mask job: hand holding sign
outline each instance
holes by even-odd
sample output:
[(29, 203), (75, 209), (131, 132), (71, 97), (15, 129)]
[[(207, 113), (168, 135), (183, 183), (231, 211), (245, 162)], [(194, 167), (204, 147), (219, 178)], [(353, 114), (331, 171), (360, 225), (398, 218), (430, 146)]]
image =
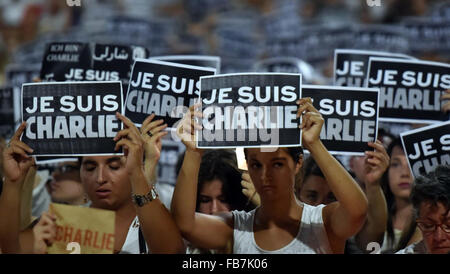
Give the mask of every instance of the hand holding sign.
[(24, 131), (26, 127), (26, 123), (24, 121), (17, 130), (9, 143), (6, 148), (3, 152), (3, 166), (5, 181), (16, 183), (22, 183), (29, 169), (34, 163), (34, 159), (26, 153), (31, 153), (34, 151), (30, 147), (21, 141), (20, 142), (20, 137)]
[(124, 125), (124, 129), (118, 132), (114, 139), (116, 142), (115, 150), (117, 150), (121, 147), (123, 147), (126, 160), (125, 166), (130, 176), (137, 175), (137, 172), (142, 171), (143, 164), (144, 142), (139, 131), (134, 124), (128, 118), (124, 116), (119, 113), (116, 113), (117, 118), (122, 121)]
[(442, 111), (446, 113), (449, 112), (450, 112), (450, 89), (447, 89), (443, 95), (441, 97), (441, 101), (447, 100), (448, 101), (444, 103), (442, 107)]
[(203, 127), (195, 121), (195, 118), (202, 118), (203, 114), (195, 109), (201, 108), (201, 103), (197, 103), (190, 107), (188, 112), (185, 115), (181, 122), (177, 128), (177, 134), (178, 136), (186, 147), (188, 149), (197, 152), (201, 151), (196, 147), (195, 130), (202, 130)]
[(303, 144), (309, 151), (311, 146), (312, 146), (318, 141), (320, 141), (320, 133), (324, 120), (322, 116), (316, 108), (312, 104), (311, 98), (307, 97), (308, 98), (303, 98), (297, 101), (299, 108), (297, 112), (297, 117), (302, 116), (302, 122), (300, 126), (299, 126), (302, 130), (302, 138)]
[(366, 155), (364, 160), (365, 174), (365, 182), (366, 186), (369, 185), (380, 184), (382, 176), (389, 166), (390, 158), (381, 142), (378, 139), (375, 143), (371, 142), (368, 143), (369, 146), (375, 149), (375, 151), (366, 151), (365, 153)]
[(153, 160), (153, 158), (156, 162), (159, 160), (160, 154), (162, 147), (162, 143), (161, 139), (169, 133), (163, 130), (167, 128), (167, 124), (163, 124), (164, 120), (162, 119), (154, 121), (152, 120), (155, 118), (155, 114), (151, 114), (151, 115), (147, 117), (144, 121), (140, 130), (141, 135), (145, 142), (144, 146), (145, 154), (145, 158)]
[(46, 212), (44, 212), (41, 217), (39, 221), (33, 229), (34, 242), (33, 243), (33, 254), (47, 254), (47, 247), (52, 245), (55, 239), (56, 235), (56, 229), (57, 229), (55, 221), (56, 221), (56, 215)]
[(251, 179), (249, 174), (245, 171), (242, 175), (241, 187), (242, 186), (243, 187), (242, 191), (245, 196), (248, 197), (249, 201), (250, 202), (254, 204), (256, 206), (260, 206), (261, 204), (260, 196), (259, 195), (256, 191), (255, 187)]
[(144, 140), (144, 149), (145, 157), (144, 168), (146, 177), (152, 183), (156, 182), (157, 177), (155, 171), (156, 165), (157, 165), (161, 155), (162, 145), (162, 138), (169, 133), (163, 130), (167, 128), (167, 124), (163, 124), (164, 120), (153, 121), (155, 114), (150, 114), (144, 121), (140, 130), (141, 136)]

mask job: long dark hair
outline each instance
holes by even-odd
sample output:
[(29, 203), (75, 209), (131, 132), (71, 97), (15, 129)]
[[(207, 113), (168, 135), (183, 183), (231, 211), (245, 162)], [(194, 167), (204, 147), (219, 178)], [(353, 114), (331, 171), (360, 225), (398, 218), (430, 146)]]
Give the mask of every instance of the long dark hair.
[[(389, 182), (389, 175), (390, 163), (388, 167), (382, 178), (383, 184), (382, 186), (387, 204), (388, 216), (386, 231), (388, 244), (392, 250), (397, 250), (397, 247), (393, 245), (395, 245), (395, 236), (393, 224), (393, 218), (397, 210), (397, 206), (395, 201), (395, 197), (390, 187)], [(390, 144), (387, 149), (387, 153), (391, 158), (394, 147), (400, 147), (403, 151), (403, 147), (401, 141), (401, 140), (398, 136), (397, 138), (393, 140)], [(410, 223), (409, 229), (404, 230), (402, 234), (402, 242), (408, 242), (412, 236), (414, 231), (411, 227), (412, 226)]]
[(200, 202), (199, 198), (201, 189), (205, 183), (216, 179), (222, 182), (222, 193), (231, 210), (243, 210), (247, 211), (251, 210), (255, 207), (252, 203), (248, 203), (248, 199), (242, 192), (242, 188), (241, 184), (242, 178), (242, 174), (237, 165), (237, 161), (235, 152), (231, 150), (207, 150), (202, 158), (199, 170), (196, 209), (198, 210)]

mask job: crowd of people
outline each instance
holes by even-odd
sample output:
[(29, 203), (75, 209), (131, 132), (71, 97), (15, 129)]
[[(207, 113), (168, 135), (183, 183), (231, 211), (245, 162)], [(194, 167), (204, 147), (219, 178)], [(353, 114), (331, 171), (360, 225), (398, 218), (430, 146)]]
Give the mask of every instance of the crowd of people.
[[(239, 170), (234, 150), (200, 150), (195, 145), (195, 129), (201, 126), (192, 118), (202, 116), (192, 107), (176, 130), (186, 148), (171, 201), (170, 212), (157, 197), (145, 203), (139, 203), (132, 199), (132, 194), (145, 194), (155, 190), (155, 172), (161, 148), (161, 138), (166, 134), (164, 121), (153, 121), (154, 115), (149, 116), (139, 130), (127, 117), (117, 114), (125, 127), (115, 136), (116, 148), (123, 147), (127, 150), (126, 156), (82, 156), (78, 161), (60, 164), (52, 174), (48, 191), (52, 202), (112, 210), (116, 213), (114, 253), (121, 253), (284, 253), (365, 253), (370, 242), (380, 243), (382, 253), (450, 253), (450, 182), (450, 166), (440, 166), (427, 175), (413, 179), (402, 147), (397, 138), (385, 145), (379, 140), (368, 145), (375, 150), (366, 152), (365, 156), (352, 161), (361, 161), (360, 170), (352, 165), (361, 178), (353, 178), (343, 165), (326, 150), (319, 137), (324, 120), (308, 98), (299, 99), (298, 114), (303, 116), (301, 122), (303, 146), (311, 153), (306, 158), (301, 147), (279, 148), (272, 152), (264, 152), (257, 148), (244, 149), (248, 171)], [(47, 209), (34, 220), (27, 216), (25, 208), (31, 209), (30, 199), (36, 179), (36, 165), (33, 157), (28, 156), (34, 151), (19, 139), (27, 125), (23, 122), (10, 141), (3, 147), (2, 162), (3, 184), (0, 200), (0, 242), (3, 253), (46, 253), (47, 247), (52, 245), (56, 234), (55, 216)]]
[[(202, 114), (192, 105), (175, 130), (186, 150), (179, 155), (175, 184), (162, 194), (158, 187), (158, 169), (164, 137), (168, 134), (166, 122), (149, 115), (139, 128), (121, 113), (116, 114), (125, 127), (114, 137), (116, 149), (124, 148), (124, 156), (83, 156), (51, 166), (39, 166), (31, 155), (34, 150), (20, 139), (28, 125), (24, 121), (10, 139), (0, 138), (0, 178), (0, 252), (45, 254), (55, 241), (57, 216), (49, 209), (51, 203), (115, 211), (113, 252), (124, 254), (154, 253), (183, 254), (341, 254), (370, 253), (374, 243), (380, 247), (377, 253), (409, 253), (450, 254), (450, 165), (441, 165), (429, 173), (414, 178), (397, 132), (389, 132), (389, 127), (379, 127), (378, 139), (368, 143), (370, 149), (363, 155), (341, 159), (332, 155), (325, 147), (320, 138), (324, 120), (321, 113), (314, 107), (310, 98), (302, 98), (297, 101), (303, 147), (276, 147), (271, 153), (255, 148), (244, 148), (246, 168), (240, 168), (235, 149), (199, 149), (196, 145), (195, 131), (202, 128), (196, 121)], [(225, 54), (224, 47), (228, 45), (220, 37), (228, 31), (219, 27), (227, 21), (226, 11), (245, 11), (238, 21), (255, 11), (266, 19), (285, 13), (293, 1), (149, 1), (82, 1), (82, 7), (69, 7), (62, 1), (8, 1), (1, 4), (0, 68), (17, 58), (22, 46), (47, 33), (68, 31), (77, 26), (89, 27), (99, 13), (113, 11), (138, 18), (145, 18), (147, 14), (187, 20), (179, 37), (166, 36), (166, 44), (151, 48), (155, 54), (212, 53), (223, 56), (225, 71), (238, 71), (247, 66), (235, 53)], [(427, 14), (431, 5), (439, 0), (388, 1), (380, 8), (372, 9), (365, 4), (342, 0), (322, 0), (318, 1), (300, 1), (293, 13), (299, 16), (265, 27), (271, 31), (301, 22), (335, 23), (343, 18), (350, 23), (398, 23), (403, 16), (421, 16)], [(231, 49), (260, 59), (258, 49), (245, 47), (245, 40), (242, 46)], [(441, 100), (449, 100), (443, 105), (442, 112), (450, 113), (450, 90), (446, 90)], [(331, 79), (324, 67), (311, 79)], [(428, 56), (446, 62), (449, 55)]]

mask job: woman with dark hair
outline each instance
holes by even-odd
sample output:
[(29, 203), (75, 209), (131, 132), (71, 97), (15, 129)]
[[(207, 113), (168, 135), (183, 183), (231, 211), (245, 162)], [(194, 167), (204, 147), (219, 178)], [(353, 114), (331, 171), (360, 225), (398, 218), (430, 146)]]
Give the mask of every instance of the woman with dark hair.
[(324, 146), (319, 137), (324, 120), (318, 110), (312, 105), (311, 98), (303, 98), (298, 101), (298, 117), (303, 116), (301, 125), (303, 145), (307, 148), (323, 172), (338, 201), (328, 205), (312, 206), (300, 202), (295, 198), (294, 189), (295, 176), (301, 170), (301, 147), (275, 148), (270, 152), (265, 152), (257, 148), (249, 148), (244, 151), (250, 176), (261, 199), (261, 206), (249, 212), (241, 211), (233, 211), (214, 216), (194, 212), (197, 189), (197, 181), (202, 152), (195, 147), (194, 129), (201, 129), (201, 126), (193, 122), (193, 117), (201, 117), (200, 112), (194, 112), (194, 105), (186, 115), (177, 131), (186, 147), (186, 153), (175, 189), (171, 207), (173, 216), (184, 237), (196, 246), (209, 249), (223, 249), (231, 245), (234, 253), (283, 253), (343, 253), (346, 239), (357, 233), (365, 221), (367, 210), (367, 200), (363, 192), (347, 171), (334, 159)]
[[(388, 147), (387, 152), (390, 157), (390, 164), (383, 176), (383, 187), (387, 205), (388, 213), (388, 220), (384, 239), (381, 252), (394, 252), (398, 249), (398, 245), (403, 235), (403, 245), (420, 237), (420, 232), (416, 229), (410, 229), (413, 216), (413, 207), (410, 198), (411, 191), (414, 179), (408, 165), (408, 161), (405, 154), (400, 138), (396, 138)], [(409, 235), (405, 238), (408, 233)]]
[(234, 210), (249, 210), (254, 209), (252, 205), (248, 203), (248, 200), (242, 192), (241, 179), (241, 173), (237, 167), (237, 162), (236, 155), (233, 151), (225, 150), (211, 150), (204, 153), (200, 166), (198, 178), (198, 187), (196, 211), (207, 214), (215, 214), (219, 212), (224, 212)]
[[(226, 212), (230, 212), (234, 210), (243, 210), (248, 211), (254, 208), (253, 204), (248, 202), (247, 197), (242, 193), (241, 178), (242, 174), (237, 167), (237, 161), (235, 152), (231, 150), (208, 150), (203, 154), (199, 169), (197, 195), (196, 212), (211, 215), (217, 215)], [(220, 250), (212, 250), (196, 248), (188, 244), (187, 254), (204, 253), (231, 253), (230, 247)]]
[(316, 206), (320, 204), (329, 204), (337, 200), (329, 187), (327, 182), (323, 173), (317, 164), (312, 157), (308, 157), (304, 162), (302, 169), (303, 173), (303, 177), (302, 180), (296, 180), (296, 194), (300, 201), (304, 202), (310, 205)]

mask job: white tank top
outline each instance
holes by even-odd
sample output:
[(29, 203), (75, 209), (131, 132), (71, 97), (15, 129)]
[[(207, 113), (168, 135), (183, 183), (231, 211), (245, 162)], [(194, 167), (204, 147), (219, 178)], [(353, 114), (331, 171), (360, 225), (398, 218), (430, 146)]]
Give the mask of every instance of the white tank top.
[(254, 238), (253, 227), (256, 209), (249, 212), (241, 211), (232, 211), (234, 218), (234, 230), (233, 234), (234, 238), (233, 242), (233, 253), (236, 254), (315, 254), (332, 253), (328, 240), (322, 217), (322, 209), (326, 205), (312, 206), (303, 203), (303, 211), (299, 228), (297, 235), (289, 244), (280, 249), (272, 251), (264, 250), (257, 245)]

